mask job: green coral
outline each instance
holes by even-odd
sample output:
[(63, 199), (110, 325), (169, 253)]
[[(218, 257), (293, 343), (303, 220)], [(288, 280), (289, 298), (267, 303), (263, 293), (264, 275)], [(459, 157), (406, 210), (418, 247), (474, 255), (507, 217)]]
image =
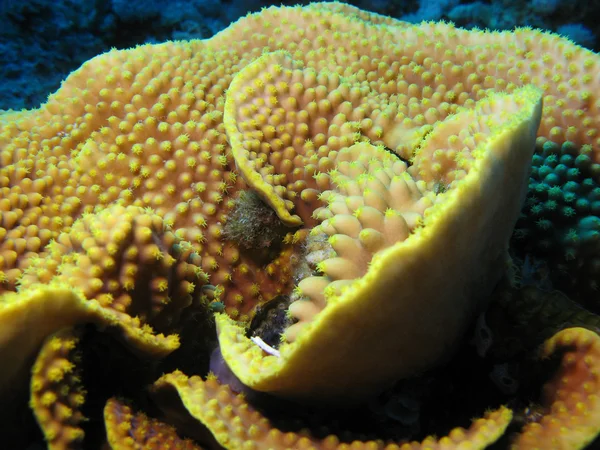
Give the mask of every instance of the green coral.
[(586, 145), (579, 147), (571, 142), (565, 142), (561, 146), (539, 137), (536, 152), (533, 157), (527, 198), (521, 215), (517, 223), (512, 242), (515, 252), (522, 258), (529, 256), (546, 262), (552, 274), (554, 285), (585, 305), (600, 311), (600, 293), (595, 281), (600, 274), (600, 185), (598, 181), (600, 173), (600, 164), (594, 163), (591, 158), (591, 147)]

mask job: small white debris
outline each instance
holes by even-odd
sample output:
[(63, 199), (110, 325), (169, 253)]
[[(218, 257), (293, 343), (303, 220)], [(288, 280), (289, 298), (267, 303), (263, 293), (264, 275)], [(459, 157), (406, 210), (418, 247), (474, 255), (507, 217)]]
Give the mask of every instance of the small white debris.
[(256, 336), (249, 338), (264, 351), (269, 354), (278, 357), (280, 357), (280, 352), (263, 341), (260, 337)]

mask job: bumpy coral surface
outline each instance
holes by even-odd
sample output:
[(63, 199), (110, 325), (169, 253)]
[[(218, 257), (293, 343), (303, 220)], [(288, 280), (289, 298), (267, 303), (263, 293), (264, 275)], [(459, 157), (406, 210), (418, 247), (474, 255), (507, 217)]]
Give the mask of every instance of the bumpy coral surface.
[[(333, 435), (320, 439), (312, 435), (306, 430), (296, 433), (283, 433), (275, 428), (271, 422), (249, 404), (243, 395), (234, 395), (228, 386), (222, 386), (213, 377), (203, 380), (199, 377), (188, 378), (180, 372), (175, 372), (159, 379), (153, 387), (157, 400), (180, 421), (184, 411), (207, 427), (219, 443), (226, 448), (256, 448), (375, 449), (395, 450), (426, 449), (484, 448), (497, 440), (511, 420), (511, 411), (504, 407), (487, 413), (486, 417), (474, 421), (470, 429), (454, 429), (448, 436), (439, 440), (429, 437), (422, 442), (389, 443), (353, 441), (349, 447)], [(560, 357), (560, 367), (544, 388), (544, 413), (524, 427), (521, 435), (513, 441), (511, 448), (520, 449), (553, 448), (560, 449), (584, 448), (598, 433), (598, 415), (600, 411), (599, 392), (600, 337), (594, 332), (581, 328), (568, 328), (558, 333), (546, 342), (539, 356), (544, 359), (554, 355)]]
[[(311, 230), (313, 238), (323, 237), (331, 247), (331, 254), (317, 262), (317, 273), (300, 281), (297, 291), (298, 299), (290, 305), (289, 314), (298, 321), (284, 332), (286, 340), (292, 343), (280, 346), (280, 357), (265, 354), (225, 317), (217, 318), (223, 357), (242, 382), (256, 389), (314, 401), (354, 401), (367, 397), (399, 377), (414, 374), (442, 359), (456, 341), (477, 304), (495, 282), (506, 261), (506, 246), (523, 194), (527, 163), (531, 156), (540, 112), (539, 91), (526, 89), (512, 96), (492, 96), (477, 103), (473, 110), (458, 110), (454, 116), (438, 123), (424, 141), (413, 159), (411, 168), (381, 147), (361, 142), (329, 153), (322, 152), (335, 167), (327, 173), (322, 172), (298, 195), (301, 199), (328, 186), (314, 199), (327, 204), (311, 213), (308, 200), (298, 212), (321, 222)], [(286, 196), (282, 188), (280, 194), (264, 181), (280, 171), (276, 168), (263, 177), (248, 176), (251, 182), (286, 220), (293, 221), (279, 195)], [(240, 79), (256, 79), (257, 67), (281, 61), (280, 54), (263, 56), (242, 71), (234, 80), (230, 89), (232, 99), (244, 94)], [(433, 154), (440, 142), (453, 139), (461, 152), (456, 161)], [(232, 138), (234, 154), (250, 155), (243, 145)], [(298, 156), (289, 171), (306, 170), (307, 164)], [(273, 86), (280, 82), (273, 73), (281, 70), (276, 65), (266, 67), (266, 77), (273, 75)], [(413, 279), (427, 279), (429, 286), (411, 284)], [(433, 187), (437, 184), (446, 185), (445, 192), (436, 194)], [(488, 197), (487, 193), (503, 190), (507, 196)], [(452, 255), (444, 258), (449, 241), (454, 245)], [(352, 359), (338, 358), (352, 348)], [(426, 323), (439, 331), (433, 334), (420, 323)], [(278, 138), (274, 137), (263, 145), (273, 147)], [(281, 69), (283, 74), (294, 78), (294, 71)], [(362, 323), (361, 328), (347, 329), (351, 323)], [(255, 140), (248, 139), (247, 147), (258, 145)], [(365, 371), (363, 367), (378, 367), (378, 371)], [(461, 265), (451, 265), (453, 259), (461, 261)], [(397, 339), (397, 330), (402, 330), (402, 339)], [(465, 271), (475, 278), (461, 277)], [(441, 294), (437, 286), (445, 286)]]
[[(365, 400), (400, 377), (412, 375), (450, 358), (462, 334), (504, 271), (509, 237), (524, 197), (528, 167), (534, 148), (539, 154), (547, 143), (584, 151), (592, 163), (599, 163), (597, 56), (558, 37), (524, 29), (509, 33), (468, 32), (443, 23), (412, 25), (336, 3), (296, 8), (271, 8), (243, 19), (209, 40), (165, 43), (106, 53), (83, 64), (39, 110), (0, 114), (0, 352), (0, 393), (9, 391), (41, 348), (33, 370), (31, 404), (50, 448), (75, 448), (83, 438), (79, 379), (71, 373), (80, 361), (72, 347), (88, 322), (110, 332), (144, 358), (164, 358), (179, 346), (178, 332), (184, 321), (209, 304), (225, 312), (217, 317), (222, 355), (243, 382), (260, 390), (316, 403)], [(257, 222), (239, 209), (241, 191), (250, 191), (277, 214), (283, 232), (246, 246), (232, 236), (226, 223), (235, 221), (237, 237), (245, 221)], [(241, 448), (238, 417), (227, 406), (217, 424), (214, 398), (179, 392), (187, 408), (227, 448)], [(284, 296), (291, 304), (278, 350), (243, 330), (257, 305)], [(511, 413), (501, 408), (468, 431), (459, 430), (440, 440), (439, 447), (486, 446), (502, 433)], [(133, 413), (114, 402), (106, 406), (110, 445), (121, 449), (114, 413), (125, 414), (135, 435), (146, 427), (165, 431), (165, 443), (188, 445), (163, 423)], [(576, 405), (572, 414), (586, 426), (575, 445), (586, 445), (599, 430)], [(571, 358), (596, 368), (597, 354), (586, 350), (597, 337), (588, 336)], [(186, 376), (177, 373), (162, 380), (180, 389)], [(212, 381), (207, 385), (227, 403), (231, 396)], [(599, 390), (584, 376), (582, 388), (589, 397)], [(204, 380), (192, 376), (193, 391), (202, 392)], [(552, 423), (556, 412), (551, 408), (542, 414)], [(550, 384), (551, 392), (577, 390)], [(301, 445), (312, 445), (310, 439), (298, 438)], [(267, 439), (281, 432), (270, 430)]]
[(80, 410), (85, 398), (85, 392), (81, 384), (81, 379), (77, 369), (77, 346), (79, 339), (73, 331), (66, 329), (53, 334), (45, 341), (33, 367), (31, 381), (31, 405), (34, 411), (50, 447), (61, 448), (80, 445), (85, 434), (80, 427), (84, 417)]
[(598, 424), (600, 420), (600, 398), (599, 394), (600, 382), (600, 339), (597, 333), (581, 328), (568, 328), (558, 333), (545, 343), (541, 356), (546, 358), (555, 352), (562, 353), (561, 366), (550, 382), (544, 386), (544, 400), (545, 414), (539, 421), (533, 422), (524, 427), (523, 432), (515, 443), (516, 448), (551, 448), (562, 449), (581, 448), (590, 443), (598, 433)]
[(416, 442), (385, 445), (381, 442), (356, 440), (349, 446), (332, 434), (320, 440), (312, 436), (307, 431), (283, 433), (271, 424), (269, 420), (247, 402), (243, 395), (237, 395), (213, 378), (204, 381), (199, 377), (188, 378), (180, 372), (174, 372), (159, 379), (152, 388), (159, 401), (169, 408), (177, 407), (186, 411), (195, 419), (207, 426), (219, 443), (226, 448), (238, 449), (245, 448), (256, 449), (267, 448), (274, 449), (301, 448), (341, 450), (346, 448), (395, 450), (428, 449), (483, 448), (493, 442), (504, 432), (512, 417), (510, 410), (504, 407), (488, 413), (486, 417), (474, 421), (470, 429), (454, 429), (449, 436), (441, 439), (428, 438), (421, 443)]
[(189, 439), (181, 439), (173, 427), (154, 419), (147, 417), (144, 413), (134, 412), (130, 406), (115, 398), (111, 398), (107, 401), (104, 411), (105, 422), (107, 430), (107, 439), (110, 446), (113, 450), (133, 450), (137, 449), (158, 450), (202, 450)]
[(581, 303), (597, 312), (600, 311), (600, 302), (598, 298), (598, 278), (600, 267), (599, 249), (600, 227), (600, 187), (597, 182), (600, 171), (600, 165), (592, 159), (592, 146), (586, 145), (580, 148), (567, 141), (560, 145), (549, 141), (544, 143), (539, 153), (534, 156), (525, 208), (517, 224), (514, 236), (514, 244), (521, 254), (545, 261), (551, 273), (551, 277), (555, 286), (568, 292)]

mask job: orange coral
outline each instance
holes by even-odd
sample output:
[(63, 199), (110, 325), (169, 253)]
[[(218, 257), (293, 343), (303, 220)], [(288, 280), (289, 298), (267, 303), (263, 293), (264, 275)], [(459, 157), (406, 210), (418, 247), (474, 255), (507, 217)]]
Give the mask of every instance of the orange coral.
[(156, 419), (147, 417), (144, 413), (134, 412), (132, 408), (125, 403), (115, 398), (111, 398), (107, 402), (104, 409), (104, 416), (108, 443), (111, 450), (202, 450), (200, 446), (194, 444), (191, 440), (180, 438), (174, 428)]
[(550, 381), (544, 387), (544, 414), (540, 419), (525, 426), (521, 434), (513, 445), (513, 449), (535, 449), (539, 448), (566, 449), (576, 449), (583, 448), (591, 442), (600, 432), (600, 335), (584, 328), (568, 328), (558, 333), (546, 342), (541, 354), (541, 358), (547, 358), (556, 353), (562, 356), (561, 365)]
[[(245, 183), (230, 169), (232, 163), (221, 121), (223, 96), (227, 81), (225, 55), (208, 58), (201, 50), (207, 51), (205, 42), (190, 45), (165, 47), (166, 52), (157, 54), (148, 46), (125, 52), (112, 52), (88, 62), (70, 77), (69, 82), (39, 111), (17, 116), (16, 120), (6, 122), (0, 134), (2, 166), (0, 170), (0, 188), (3, 196), (0, 253), (0, 275), (6, 288), (13, 289), (27, 265), (26, 257), (41, 251), (63, 231), (68, 231), (78, 216), (113, 204), (139, 206), (159, 215), (167, 228), (172, 229), (179, 239), (185, 239), (203, 256), (200, 267), (210, 276), (212, 284), (226, 287), (224, 298), (230, 311), (247, 313), (260, 295), (250, 295), (251, 287), (260, 282), (260, 293), (269, 299), (269, 276), (256, 272), (256, 264), (222, 237), (222, 226), (233, 203), (230, 198)], [(199, 72), (210, 74), (201, 78)]]
[[(312, 141), (295, 142), (290, 158), (299, 152), (310, 162), (304, 170), (311, 175), (330, 168), (330, 162), (319, 154), (324, 147), (334, 149), (362, 138), (386, 145), (408, 159), (433, 123), (495, 90), (511, 91), (530, 82), (544, 90), (544, 110), (540, 135), (559, 143), (567, 139), (578, 145), (591, 144), (595, 155), (598, 145), (595, 126), (598, 113), (594, 72), (598, 63), (593, 54), (558, 37), (527, 29), (502, 33), (458, 30), (448, 24), (411, 25), (360, 11), (348, 5), (315, 4), (305, 8), (272, 8), (247, 17), (210, 40), (149, 45), (126, 51), (112, 51), (86, 62), (41, 109), (29, 112), (4, 114), (0, 130), (0, 185), (2, 218), (0, 236), (0, 269), (5, 288), (13, 289), (22, 271), (22, 255), (41, 250), (81, 214), (114, 203), (153, 208), (179, 236), (191, 242), (202, 255), (202, 269), (210, 275), (212, 285), (223, 284), (228, 311), (246, 315), (258, 298), (248, 295), (252, 285), (260, 284), (260, 299), (271, 299), (276, 281), (260, 272), (252, 260), (222, 238), (222, 227), (231, 204), (228, 198), (245, 185), (234, 169), (223, 120), (227, 89), (235, 73), (266, 51), (287, 50), (293, 68), (305, 67), (291, 78), (278, 80), (282, 92), (262, 99), (265, 107), (275, 110), (294, 95), (305, 113), (284, 118), (286, 122), (261, 123), (261, 113), (252, 126), (263, 133), (276, 133), (282, 145), (288, 146), (286, 127), (293, 127)], [(307, 202), (316, 201), (304, 185), (314, 183), (294, 173), (290, 180), (276, 182), (290, 192), (304, 191)], [(292, 160), (262, 162), (265, 168)], [(334, 105), (342, 108), (333, 115)]]
[[(62, 233), (41, 252), (30, 257), (20, 281), (20, 293), (4, 294), (0, 306), (0, 321), (3, 325), (0, 334), (0, 352), (7, 367), (0, 380), (0, 385), (4, 390), (46, 335), (62, 328), (89, 322), (102, 326), (111, 325), (119, 330), (130, 346), (146, 354), (162, 357), (174, 350), (179, 344), (176, 333), (166, 337), (162, 334), (154, 335), (153, 327), (164, 332), (175, 331), (182, 312), (193, 305), (193, 297), (206, 282), (206, 277), (199, 267), (199, 256), (170, 232), (164, 230), (161, 216), (142, 211), (139, 207), (113, 205), (96, 213), (86, 213), (72, 225), (68, 232)], [(78, 428), (69, 390), (65, 392), (61, 384), (75, 364), (67, 360), (54, 360), (73, 349), (56, 337), (44, 345), (33, 370), (31, 406), (52, 448), (62, 448), (61, 439), (81, 440), (82, 430)]]
[(78, 341), (77, 334), (67, 329), (58, 332), (47, 338), (37, 358), (32, 370), (31, 387), (31, 406), (35, 413), (38, 422), (43, 431), (49, 448), (56, 450), (66, 449), (81, 445), (84, 435), (83, 431), (80, 427), (84, 419), (80, 409), (84, 402), (85, 393), (81, 385), (81, 379), (76, 369), (78, 358), (76, 353)]
[[(481, 308), (506, 266), (508, 241), (519, 211), (541, 111), (540, 91), (528, 86), (509, 95), (495, 93), (435, 125), (416, 154), (411, 168), (383, 147), (361, 142), (327, 155), (336, 167), (321, 177), (333, 186), (318, 195), (328, 206), (314, 211), (314, 218), (320, 223), (311, 230), (312, 237), (329, 244), (329, 252), (307, 255), (316, 265), (316, 271), (298, 284), (288, 313), (299, 321), (284, 331), (286, 341), (279, 348), (279, 356), (260, 348), (246, 336), (245, 331), (226, 316), (217, 317), (219, 343), (224, 359), (238, 378), (246, 385), (260, 391), (312, 403), (358, 402), (372, 396), (397, 379), (411, 376), (442, 362), (460, 338), (475, 309)], [(464, 123), (465, 116), (473, 125), (456, 139), (463, 151), (456, 167), (447, 166), (449, 173), (438, 172), (429, 162), (429, 147)], [(270, 186), (268, 176), (249, 177), (283, 218), (289, 214), (279, 192)], [(442, 192), (435, 192), (434, 185), (441, 182), (448, 187)], [(243, 79), (252, 78), (244, 70), (239, 73)], [(262, 57), (257, 64), (271, 59), (269, 54)]]
[(153, 334), (151, 327), (128, 315), (103, 307), (95, 300), (87, 300), (70, 286), (53, 283), (49, 285), (38, 285), (18, 294), (14, 293), (4, 295), (0, 304), (0, 359), (3, 363), (3, 369), (0, 373), (0, 396), (10, 389), (16, 378), (47, 337), (62, 329), (85, 323), (93, 323), (102, 328), (111, 327), (128, 342), (131, 347), (141, 352), (158, 357), (165, 357), (180, 345), (177, 335)]
[(165, 329), (178, 322), (181, 311), (190, 306), (194, 297), (207, 282), (207, 275), (200, 269), (201, 259), (188, 243), (179, 239), (171, 232), (165, 229), (163, 219), (158, 215), (138, 207), (113, 205), (93, 214), (87, 213), (75, 222), (68, 232), (62, 233), (41, 252), (23, 262), (24, 272), (18, 283), (22, 290), (37, 283), (58, 283), (75, 286), (89, 299), (95, 299), (104, 307), (135, 317), (160, 329)]
[(52, 449), (76, 448), (84, 433), (79, 427), (83, 419), (78, 410), (84, 400), (76, 370), (78, 359), (73, 353), (77, 338), (71, 335), (70, 327), (90, 322), (102, 329), (107, 328), (126, 341), (129, 347), (143, 355), (161, 358), (169, 354), (179, 346), (178, 335), (153, 334), (152, 328), (125, 314), (100, 306), (96, 300), (88, 300), (68, 286), (53, 283), (46, 285), (33, 287), (20, 294), (5, 295), (0, 306), (0, 358), (3, 368), (0, 372), (0, 397), (6, 406), (5, 398), (10, 398), (12, 387), (18, 385), (16, 378), (20, 376), (33, 355), (40, 351), (32, 370), (31, 389), (31, 407)]
[(340, 442), (339, 438), (333, 435), (320, 439), (313, 437), (307, 429), (299, 432), (283, 432), (274, 427), (267, 418), (249, 404), (243, 395), (233, 393), (227, 385), (222, 385), (215, 379), (211, 377), (205, 381), (198, 377), (189, 378), (179, 371), (164, 376), (155, 383), (153, 389), (158, 400), (165, 409), (172, 411), (174, 407), (182, 408), (195, 419), (207, 427), (219, 444), (228, 449), (296, 449), (302, 448), (340, 450), (351, 448), (358, 450), (364, 449), (407, 450), (430, 449), (449, 450), (462, 448), (481, 449), (494, 442), (503, 434), (512, 417), (510, 410), (504, 407), (494, 411), (486, 413), (485, 417), (474, 421), (469, 429), (457, 428), (451, 431), (448, 436), (438, 439), (429, 436), (421, 443), (415, 442), (392, 444), (386, 444), (380, 441), (355, 441), (348, 444)]
[[(59, 329), (88, 321), (117, 327), (133, 345), (162, 357), (177, 347), (177, 338), (151, 334), (150, 322), (166, 330), (176, 323), (180, 309), (190, 302), (191, 275), (206, 275), (231, 316), (247, 321), (256, 303), (290, 292), (295, 281), (289, 267), (297, 255), (298, 237), (289, 237), (279, 256), (265, 267), (225, 238), (223, 231), (238, 191), (252, 186), (277, 207), (279, 215), (289, 224), (316, 225), (311, 211), (322, 204), (316, 192), (332, 188), (325, 172), (332, 168), (332, 155), (356, 142), (390, 148), (406, 160), (414, 161), (420, 150), (432, 157), (433, 164), (415, 165), (429, 173), (454, 171), (449, 177), (432, 177), (426, 189), (441, 192), (471, 163), (454, 145), (461, 142), (469, 150), (478, 142), (477, 126), (464, 135), (438, 133), (438, 141), (432, 139), (434, 124), (451, 123), (455, 113), (472, 110), (478, 101), (499, 90), (514, 94), (521, 85), (533, 84), (543, 91), (544, 105), (538, 136), (558, 144), (589, 145), (592, 158), (599, 162), (600, 140), (597, 129), (599, 106), (598, 56), (559, 37), (527, 29), (501, 33), (458, 30), (448, 24), (407, 24), (336, 3), (293, 8), (270, 8), (246, 17), (209, 40), (148, 45), (125, 51), (112, 51), (91, 60), (73, 73), (43, 107), (33, 111), (0, 113), (0, 291), (14, 291), (0, 297), (0, 358), (5, 369), (0, 374), (0, 389), (5, 389), (45, 338)], [(241, 89), (229, 91), (232, 79), (247, 69), (246, 75), (269, 60), (279, 62), (259, 77), (238, 77)], [(175, 263), (158, 255), (175, 242), (191, 261)], [(133, 290), (145, 284), (153, 295), (141, 306)], [(129, 255), (132, 241), (151, 254)], [(165, 294), (164, 281), (183, 297), (173, 298)], [(135, 236), (135, 229), (150, 230), (151, 243), (147, 236)], [(182, 268), (171, 283), (168, 275), (172, 267)], [(155, 279), (143, 279), (149, 266)], [(128, 217), (112, 218), (110, 213), (119, 211)], [(125, 259), (113, 258), (112, 248)], [(131, 243), (122, 239), (134, 232)]]

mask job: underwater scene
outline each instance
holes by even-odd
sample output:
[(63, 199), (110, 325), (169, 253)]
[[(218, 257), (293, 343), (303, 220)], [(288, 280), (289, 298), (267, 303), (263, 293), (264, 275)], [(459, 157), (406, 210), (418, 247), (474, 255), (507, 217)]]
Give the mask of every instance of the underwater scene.
[(551, 450), (600, 449), (600, 2), (555, 0), (386, 0), (273, 4), (258, 0), (0, 0), (0, 450), (144, 450), (148, 449), (263, 450), (304, 449), (345, 450)]

